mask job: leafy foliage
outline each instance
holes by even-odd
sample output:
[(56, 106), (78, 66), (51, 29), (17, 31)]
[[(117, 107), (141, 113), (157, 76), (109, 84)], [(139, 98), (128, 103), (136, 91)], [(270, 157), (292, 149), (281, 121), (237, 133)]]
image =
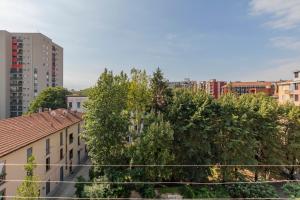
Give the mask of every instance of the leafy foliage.
[(75, 185), (76, 190), (75, 193), (77, 197), (82, 198), (83, 196), (84, 186), (85, 184), (81, 182), (83, 182), (87, 181), (83, 178), (85, 177), (80, 176), (78, 178), (77, 176), (77, 181)]
[(227, 189), (231, 197), (236, 198), (277, 198), (278, 196), (275, 189), (272, 185), (266, 184), (258, 184), (253, 183), (249, 184), (236, 184), (228, 186)]
[(300, 198), (300, 184), (298, 183), (287, 183), (282, 187), (284, 191), (288, 196), (290, 198)]
[(38, 177), (36, 176), (34, 176), (34, 169), (36, 168), (35, 159), (34, 157), (30, 157), (28, 160), (28, 162), (24, 167), (26, 174), (24, 181), (21, 184), (17, 189), (17, 191), (15, 199), (18, 200), (24, 199), (29, 200), (33, 200), (38, 198), (40, 194), (39, 193), (40, 187), (37, 181), (38, 181)]
[(67, 108), (66, 97), (66, 96), (71, 93), (66, 89), (62, 87), (49, 87), (45, 89), (31, 102), (31, 103), (28, 110), (29, 113), (33, 113), (38, 111), (40, 107), (41, 108), (49, 108), (54, 109), (63, 108)]

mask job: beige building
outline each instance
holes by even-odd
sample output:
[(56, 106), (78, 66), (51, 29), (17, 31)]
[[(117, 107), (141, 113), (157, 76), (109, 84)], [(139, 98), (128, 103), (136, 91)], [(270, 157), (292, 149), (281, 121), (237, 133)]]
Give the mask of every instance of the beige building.
[(74, 165), (78, 164), (86, 158), (86, 149), (85, 145), (79, 136), (83, 125), (81, 114), (77, 112), (72, 112), (65, 109), (59, 109), (51, 111), (47, 111), (24, 116), (6, 119), (0, 121), (0, 196), (15, 196), (17, 187), (22, 183), (10, 180), (23, 180), (25, 176), (25, 172), (23, 166), (27, 161), (30, 156), (35, 156), (35, 161), (38, 165), (34, 172), (34, 176), (38, 176), (40, 182), (40, 196), (49, 196), (55, 190), (58, 183), (50, 181), (63, 181), (65, 177), (69, 175), (74, 169)]
[(277, 82), (276, 84), (276, 88), (275, 95), (278, 99), (278, 101), (280, 104), (289, 103), (287, 102), (293, 103), (298, 106), (300, 106), (300, 70), (298, 70), (293, 72), (294, 76), (293, 80), (291, 81), (285, 81)]
[(58, 45), (53, 43), (51, 39), (40, 33), (10, 33), (6, 31), (0, 31), (0, 110), (0, 119), (11, 117), (19, 116), (26, 112), (31, 101), (45, 88), (55, 86), (63, 86), (63, 48)]

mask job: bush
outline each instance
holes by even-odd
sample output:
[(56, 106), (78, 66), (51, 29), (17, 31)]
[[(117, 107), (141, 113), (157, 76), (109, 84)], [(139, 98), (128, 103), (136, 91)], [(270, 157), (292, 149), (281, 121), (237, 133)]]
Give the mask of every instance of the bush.
[(194, 189), (194, 197), (197, 198), (228, 198), (230, 197), (228, 193), (224, 187), (220, 186), (216, 187), (203, 187)]
[(274, 198), (278, 197), (278, 196), (275, 189), (272, 185), (266, 184), (262, 184), (251, 183), (247, 184), (235, 184), (227, 186), (227, 190), (228, 190), (230, 196), (234, 198)]
[(192, 187), (188, 185), (186, 185), (180, 189), (180, 194), (185, 198), (194, 198), (195, 195)]
[(84, 196), (83, 195), (84, 187), (85, 183), (82, 183), (86, 181), (84, 177), (83, 176), (79, 176), (77, 179), (77, 181), (75, 185), (76, 190), (75, 192), (76, 196), (80, 198)]
[(289, 198), (299, 198), (300, 196), (300, 184), (298, 183), (286, 183), (282, 188), (286, 194), (287, 194)]
[(154, 185), (146, 185), (140, 189), (140, 194), (141, 194), (143, 198), (155, 198), (156, 196), (155, 190), (153, 186)]

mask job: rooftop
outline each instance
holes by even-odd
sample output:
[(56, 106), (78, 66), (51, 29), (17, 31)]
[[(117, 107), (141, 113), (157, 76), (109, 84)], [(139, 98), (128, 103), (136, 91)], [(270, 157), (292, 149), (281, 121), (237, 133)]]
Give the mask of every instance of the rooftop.
[(236, 87), (247, 86), (269, 86), (273, 84), (272, 82), (258, 81), (254, 81), (256, 82), (231, 82), (224, 86), (222, 87), (227, 87), (230, 83), (232, 87)]
[(69, 126), (77, 123), (82, 121), (82, 114), (78, 112), (70, 111), (63, 109), (59, 109), (55, 110), (36, 113), (24, 116), (16, 117), (3, 120), (0, 120), (0, 157), (4, 156), (19, 149), (39, 140), (59, 131)]

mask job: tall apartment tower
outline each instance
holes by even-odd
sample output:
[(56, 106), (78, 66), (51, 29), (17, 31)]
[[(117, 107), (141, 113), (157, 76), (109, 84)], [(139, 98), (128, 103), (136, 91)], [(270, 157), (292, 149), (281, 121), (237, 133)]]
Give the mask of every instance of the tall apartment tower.
[(216, 79), (212, 79), (206, 82), (206, 92), (216, 99), (217, 99), (221, 96), (222, 86), (226, 85), (226, 82), (224, 81), (217, 81)]
[(11, 117), (19, 116), (26, 112), (32, 100), (44, 89), (48, 87), (63, 86), (63, 48), (58, 45), (53, 43), (51, 39), (40, 33), (8, 33), (10, 32), (0, 30), (0, 119)]

